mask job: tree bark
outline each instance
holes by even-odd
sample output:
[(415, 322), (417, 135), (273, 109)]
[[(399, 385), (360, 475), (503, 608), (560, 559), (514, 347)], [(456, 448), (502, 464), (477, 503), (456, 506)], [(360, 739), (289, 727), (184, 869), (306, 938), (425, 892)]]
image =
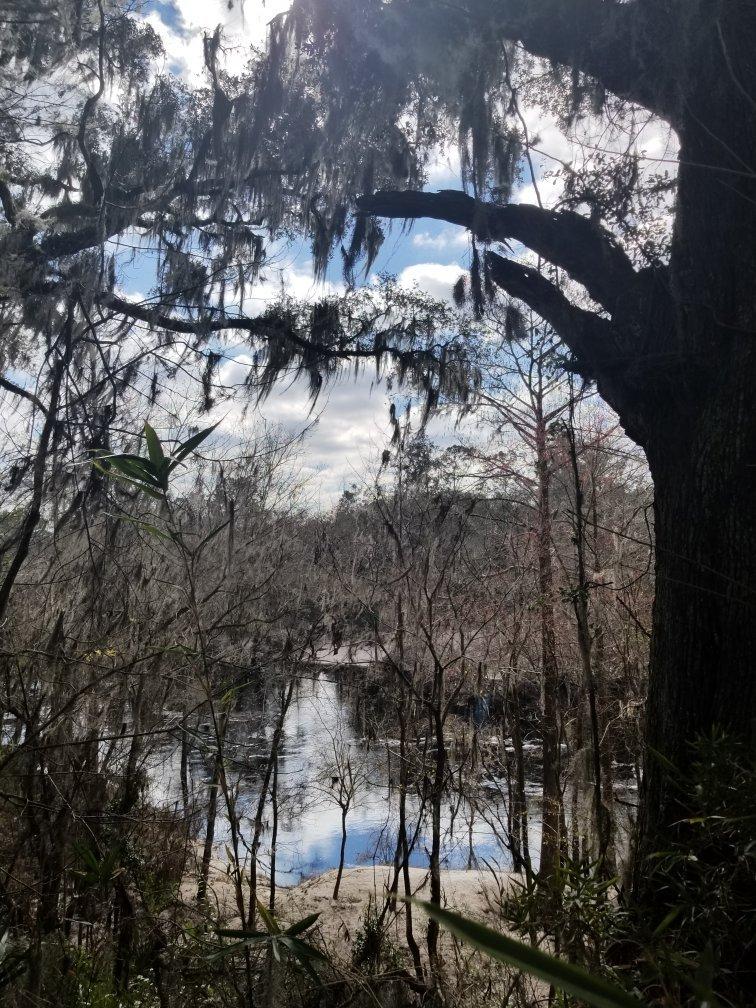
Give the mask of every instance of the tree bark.
[(690, 767), (693, 740), (718, 728), (741, 740), (756, 755), (756, 412), (753, 399), (756, 380), (756, 70), (752, 56), (756, 43), (756, 8), (723, 3), (721, 11), (704, 11), (691, 39), (689, 89), (682, 118), (679, 187), (670, 274), (676, 312), (674, 328), (667, 341), (676, 358), (667, 368), (666, 397), (645, 405), (645, 447), (655, 486), (656, 582), (651, 645), (645, 778), (642, 802), (637, 886), (642, 887), (642, 855), (664, 844), (680, 809), (668, 774), (654, 753), (659, 752), (685, 773)]
[(542, 835), (539, 874), (543, 882), (549, 887), (554, 883), (559, 864), (561, 808), (560, 768), (559, 695), (559, 675), (554, 622), (554, 605), (550, 489), (550, 462), (547, 449), (547, 434), (540, 401), (536, 422), (536, 465), (538, 485), (537, 539), (539, 600), (543, 687), (543, 717), (542, 721), (543, 773)]
[[(657, 847), (679, 816), (678, 794), (670, 776), (655, 753), (659, 753), (684, 773), (689, 769), (694, 739), (719, 727), (756, 749), (754, 656), (756, 648), (756, 481), (748, 469), (756, 458), (756, 425), (752, 419), (750, 432), (725, 432), (734, 402), (745, 406), (743, 380), (731, 374), (719, 391), (719, 420), (716, 426), (705, 425), (672, 459), (668, 448), (649, 451), (655, 487), (656, 561), (656, 594), (654, 602), (646, 733), (647, 749), (641, 819), (641, 855)], [(711, 392), (706, 412), (712, 412)]]
[(343, 873), (345, 857), (345, 852), (347, 837), (347, 827), (346, 823), (347, 817), (347, 809), (342, 806), (341, 815), (341, 836), (338, 868), (332, 898), (336, 900), (338, 896)]

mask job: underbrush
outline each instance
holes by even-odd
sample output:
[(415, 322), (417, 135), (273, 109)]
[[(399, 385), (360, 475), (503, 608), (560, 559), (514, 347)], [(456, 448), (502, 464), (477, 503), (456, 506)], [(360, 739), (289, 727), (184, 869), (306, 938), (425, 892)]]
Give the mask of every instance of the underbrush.
[[(264, 915), (264, 930), (249, 934), (217, 932), (210, 915), (180, 902), (178, 885), (183, 869), (182, 824), (154, 815), (135, 833), (101, 834), (98, 845), (71, 842), (69, 875), (76, 880), (59, 927), (32, 947), (22, 924), (35, 919), (33, 902), (7, 927), (0, 942), (0, 994), (11, 1008), (23, 1004), (27, 975), (33, 966), (41, 973), (38, 1003), (71, 1008), (226, 1008), (246, 1008), (250, 997), (265, 1008), (358, 1005), (534, 1008), (574, 1008), (585, 1003), (489, 958), (479, 950), (446, 935), (434, 978), (416, 976), (408, 952), (371, 899), (346, 957), (323, 945), (312, 915), (289, 929)], [(589, 860), (565, 860), (548, 886), (537, 876), (504, 893), (499, 907), (503, 928), (637, 997), (639, 1004), (677, 1008), (752, 1008), (756, 999), (756, 769), (744, 749), (722, 735), (698, 742), (690, 774), (685, 778), (669, 769), (681, 812), (667, 849), (655, 852), (637, 867), (645, 882), (640, 903)], [(119, 906), (121, 916), (98, 917), (98, 906)], [(418, 913), (416, 935), (423, 933)], [(25, 862), (18, 859), (18, 878)]]
[[(596, 863), (564, 859), (554, 884), (548, 886), (536, 875), (530, 884), (522, 883), (502, 901), (502, 914), (507, 923), (532, 944), (541, 945), (565, 959), (638, 994), (648, 1004), (676, 1008), (749, 1008), (756, 1004), (756, 767), (740, 745), (720, 734), (698, 741), (690, 775), (684, 776), (668, 766), (671, 781), (677, 792), (681, 813), (668, 849), (655, 852), (637, 866), (643, 885), (639, 900), (621, 889), (616, 879), (603, 878)], [(561, 994), (563, 1004), (577, 1004)]]

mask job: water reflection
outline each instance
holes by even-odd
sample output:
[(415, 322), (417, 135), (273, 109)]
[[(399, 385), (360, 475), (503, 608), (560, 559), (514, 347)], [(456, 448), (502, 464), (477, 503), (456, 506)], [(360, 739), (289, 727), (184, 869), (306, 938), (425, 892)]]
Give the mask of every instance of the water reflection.
[[(330, 784), (335, 739), (341, 753), (346, 749), (360, 771), (357, 792), (347, 819), (346, 867), (392, 862), (396, 840), (399, 795), (394, 781), (397, 770), (396, 740), (389, 735), (368, 741), (355, 722), (355, 708), (334, 673), (302, 676), (285, 719), (278, 775), (279, 809), (276, 875), (277, 884), (290, 885), (338, 866), (341, 837), (341, 812)], [(276, 697), (249, 694), (230, 717), (226, 747), (230, 765), (229, 781), (239, 781), (237, 808), (245, 835), (250, 836), (277, 710)], [(511, 856), (480, 811), (451, 793), (442, 813), (444, 868), (469, 868), (487, 861), (505, 869), (511, 867)], [(151, 799), (159, 804), (181, 804), (179, 746), (157, 753), (148, 769)], [(201, 750), (211, 751), (210, 726), (200, 724), (190, 766), (190, 791), (205, 798), (210, 765)], [(534, 856), (540, 847), (537, 774), (533, 773), (528, 789), (530, 796), (530, 845)], [(504, 817), (502, 784), (492, 777), (487, 783), (486, 818)], [(424, 815), (410, 863), (417, 866), (427, 865), (431, 823)], [(260, 869), (267, 873), (270, 867), (271, 824), (269, 806), (266, 811), (266, 827), (259, 855)], [(408, 831), (414, 833), (421, 810), (421, 799), (416, 792), (407, 797)], [(221, 812), (214, 833), (219, 852), (231, 841), (228, 819)]]

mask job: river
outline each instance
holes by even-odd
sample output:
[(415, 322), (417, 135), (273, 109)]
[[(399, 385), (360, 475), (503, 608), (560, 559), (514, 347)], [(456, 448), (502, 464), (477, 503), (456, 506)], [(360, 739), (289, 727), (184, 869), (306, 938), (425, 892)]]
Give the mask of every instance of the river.
[[(276, 884), (288, 886), (338, 866), (341, 835), (341, 813), (332, 783), (336, 774), (334, 753), (349, 753), (357, 778), (354, 801), (347, 818), (346, 868), (393, 861), (398, 811), (396, 740), (388, 733), (369, 740), (360, 730), (353, 703), (334, 670), (301, 676), (284, 722), (278, 774), (279, 812), (276, 857)], [(506, 783), (494, 775), (483, 773), (475, 813), (468, 802), (451, 793), (442, 810), (442, 855), (444, 868), (481, 868), (487, 863), (502, 871), (511, 868), (511, 857), (493, 824), (497, 815), (506, 819)], [(226, 742), (230, 783), (238, 782), (237, 808), (243, 833), (250, 835), (277, 710), (275, 700), (254, 695), (244, 697), (230, 717)], [(162, 806), (180, 804), (180, 748), (171, 746), (153, 753), (146, 768), (151, 801)], [(529, 760), (526, 793), (528, 797), (530, 849), (535, 863), (540, 845), (540, 789), (539, 746), (533, 741), (526, 743)], [(190, 793), (206, 798), (212, 743), (210, 724), (199, 724), (190, 762)], [(427, 865), (430, 823), (425, 814), (410, 861), (415, 866)], [(231, 838), (221, 799), (214, 840), (220, 857)], [(266, 811), (266, 828), (259, 854), (260, 870), (269, 873), (271, 848), (270, 811)], [(407, 798), (409, 829), (414, 831), (422, 805), (416, 793)], [(198, 819), (198, 835), (202, 836), (202, 820)]]

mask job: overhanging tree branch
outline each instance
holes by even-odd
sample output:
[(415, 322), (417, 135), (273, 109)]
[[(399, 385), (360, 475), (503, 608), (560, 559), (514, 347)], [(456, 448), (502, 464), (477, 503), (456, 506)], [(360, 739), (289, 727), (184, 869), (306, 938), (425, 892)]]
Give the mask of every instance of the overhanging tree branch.
[(320, 344), (303, 336), (273, 314), (256, 317), (222, 315), (216, 319), (200, 319), (182, 318), (168, 314), (158, 308), (135, 303), (111, 294), (104, 294), (98, 299), (98, 304), (123, 316), (144, 322), (155, 328), (191, 335), (204, 335), (235, 330), (268, 340), (284, 338), (297, 346), (304, 352), (316, 352), (348, 361), (356, 356), (374, 357), (375, 349), (366, 350), (338, 348)]
[[(277, 314), (274, 309), (256, 317), (222, 315), (213, 319), (195, 319), (168, 314), (159, 307), (131, 302), (114, 294), (104, 293), (95, 299), (99, 306), (124, 317), (144, 322), (154, 328), (182, 334), (201, 336), (228, 331), (241, 331), (274, 345), (284, 343), (292, 346), (304, 362), (315, 365), (318, 361), (337, 360), (346, 362), (361, 359), (378, 361), (383, 355), (405, 367), (413, 363), (421, 363), (431, 371), (437, 370), (447, 348), (443, 343), (424, 347), (402, 347), (393, 342), (413, 333), (412, 318), (398, 325), (385, 315), (385, 311), (377, 309), (374, 317), (354, 320), (345, 315), (340, 331), (321, 341), (316, 336), (317, 325), (310, 329), (306, 317), (299, 324), (285, 313)], [(311, 308), (317, 312), (317, 304)]]
[(550, 325), (579, 360), (580, 364), (592, 372), (590, 376), (594, 378), (597, 368), (606, 367), (606, 359), (615, 353), (613, 326), (609, 321), (573, 305), (562, 292), (536, 269), (505, 258), (490, 251), (486, 256), (490, 275), (494, 283), (512, 297), (523, 302)]
[(611, 321), (572, 304), (562, 292), (536, 269), (507, 259), (493, 252), (488, 252), (486, 257), (490, 276), (494, 283), (512, 297), (523, 302), (550, 325), (576, 358), (577, 368), (584, 377), (595, 381), (602, 396), (624, 419), (626, 427), (632, 424), (632, 411), (627, 408), (634, 395), (628, 384), (628, 362), (622, 351), (622, 335)]
[(567, 273), (586, 288), (591, 298), (613, 315), (621, 314), (629, 295), (635, 291), (639, 276), (629, 258), (610, 233), (579, 214), (569, 211), (553, 212), (529, 205), (484, 203), (457, 190), (443, 190), (436, 193), (413, 191), (385, 191), (358, 198), (358, 212), (389, 218), (431, 218), (462, 226), (482, 241), (519, 242)]

